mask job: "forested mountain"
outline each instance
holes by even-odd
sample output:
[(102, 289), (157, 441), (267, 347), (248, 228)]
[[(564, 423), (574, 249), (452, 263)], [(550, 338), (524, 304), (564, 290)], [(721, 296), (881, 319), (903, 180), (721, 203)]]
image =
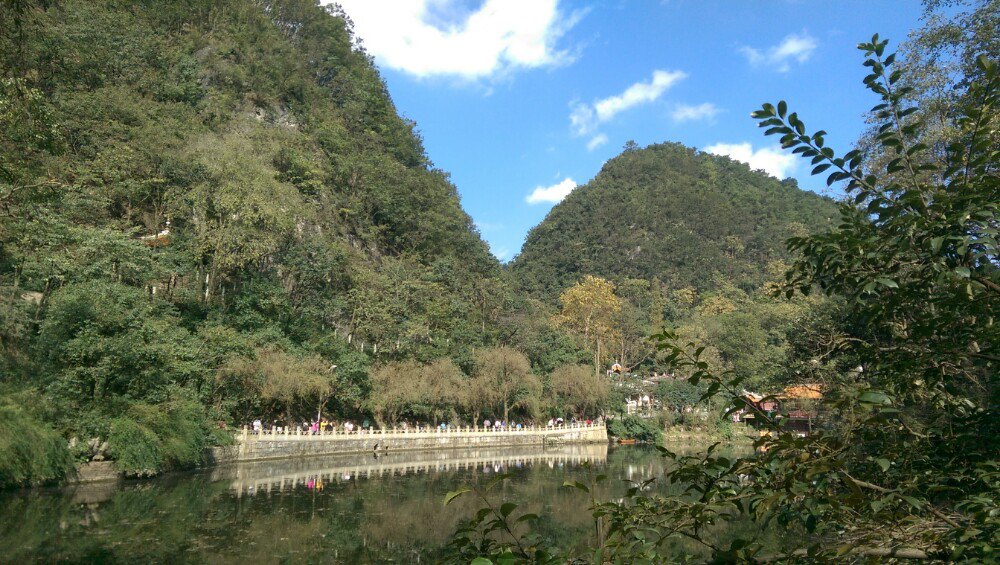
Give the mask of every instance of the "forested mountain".
[(310, 0), (237, 1), (191, 0), (182, 2), (65, 0), (3, 3), (0, 10), (0, 377), (3, 410), (27, 409), (35, 420), (50, 422), (67, 438), (154, 437), (175, 422), (242, 421), (264, 414), (299, 415), (320, 405), (344, 415), (364, 415), (370, 365), (401, 359), (429, 360), (447, 357), (468, 368), (475, 347), (496, 342), (500, 318), (510, 319), (511, 292), (501, 268), (473, 227), (448, 176), (430, 163), (413, 123), (399, 116), (371, 59), (355, 41), (349, 19)]
[(512, 269), (527, 292), (550, 300), (588, 273), (613, 280), (633, 279), (658, 280), (671, 289), (689, 287), (698, 292), (716, 290), (723, 279), (750, 293), (775, 274), (772, 261), (788, 258), (784, 240), (790, 237), (829, 228), (837, 217), (833, 200), (799, 189), (794, 180), (779, 181), (739, 162), (669, 142), (640, 149), (631, 147), (606, 163), (594, 180), (577, 188), (550, 212), (543, 222), (530, 232), (519, 256), (512, 262)]
[[(222, 425), (242, 425), (258, 417), (287, 425), (324, 415), (389, 423), (405, 418), (435, 421), (599, 408), (608, 398), (597, 376), (613, 359), (644, 370), (657, 368), (646, 338), (668, 321), (723, 344), (709, 350), (719, 364), (761, 382), (781, 378), (786, 340), (801, 309), (751, 300), (762, 282), (776, 276), (768, 261), (783, 257), (783, 240), (832, 218), (831, 203), (729, 161), (670, 144), (626, 152), (566, 200), (531, 235), (513, 269), (534, 296), (519, 291), (476, 232), (446, 174), (432, 166), (413, 124), (399, 116), (371, 59), (354, 39), (349, 19), (310, 0), (44, 1), (0, 2), (0, 433), (0, 485), (35, 483), (62, 476), (73, 458), (111, 457), (126, 473), (145, 474), (197, 463)], [(618, 286), (594, 281), (557, 309), (550, 299), (588, 274), (606, 275)], [(600, 333), (593, 331), (591, 310), (598, 301), (605, 305)]]

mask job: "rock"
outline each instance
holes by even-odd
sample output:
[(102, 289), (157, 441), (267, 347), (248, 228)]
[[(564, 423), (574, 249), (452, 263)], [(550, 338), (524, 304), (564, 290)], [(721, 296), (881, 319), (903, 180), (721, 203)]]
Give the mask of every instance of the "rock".
[(21, 299), (32, 304), (40, 304), (44, 296), (42, 292), (26, 291), (28, 292), (23, 292), (20, 296)]

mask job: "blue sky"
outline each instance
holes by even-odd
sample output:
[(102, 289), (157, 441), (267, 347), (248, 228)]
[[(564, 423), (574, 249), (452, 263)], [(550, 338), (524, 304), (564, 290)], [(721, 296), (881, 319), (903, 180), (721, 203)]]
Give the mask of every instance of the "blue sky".
[(827, 144), (846, 151), (864, 128), (862, 113), (876, 102), (860, 84), (865, 72), (856, 44), (877, 32), (895, 45), (920, 23), (921, 5), (912, 0), (831, 1), (777, 0), (769, 2), (692, 0), (573, 2), (553, 0), (341, 0), (365, 48), (374, 56), (400, 114), (415, 121), (433, 164), (450, 173), (466, 208), (497, 257), (506, 262), (519, 252), (525, 236), (566, 193), (596, 176), (604, 162), (618, 154), (628, 139), (643, 145), (671, 140), (745, 161), (778, 177), (794, 176), (802, 187), (823, 192), (824, 179), (809, 177), (807, 165), (780, 151), (774, 138), (764, 138), (749, 114), (764, 102), (785, 98), (810, 129), (827, 129)]

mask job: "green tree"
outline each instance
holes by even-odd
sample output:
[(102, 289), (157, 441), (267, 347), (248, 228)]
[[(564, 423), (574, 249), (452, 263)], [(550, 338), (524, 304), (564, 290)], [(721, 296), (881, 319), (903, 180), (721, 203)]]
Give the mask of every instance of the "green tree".
[(444, 422), (449, 414), (456, 414), (468, 405), (466, 383), (467, 379), (460, 369), (452, 360), (445, 358), (440, 358), (422, 367), (419, 373), (419, 403), (423, 408), (426, 416), (436, 423)]
[[(630, 490), (623, 502), (595, 503), (594, 516), (609, 517), (609, 533), (596, 550), (600, 560), (668, 560), (672, 540), (694, 539), (710, 550), (714, 561), (765, 561), (893, 559), (994, 562), (1000, 539), (1000, 480), (997, 365), (1000, 334), (993, 319), (1000, 308), (1000, 243), (998, 239), (1000, 138), (992, 125), (1000, 102), (1000, 63), (983, 56), (965, 85), (952, 125), (960, 134), (947, 149), (945, 163), (921, 158), (919, 122), (903, 122), (916, 112), (898, 88), (903, 75), (877, 35), (859, 46), (871, 71), (863, 83), (881, 99), (872, 112), (880, 121), (878, 141), (890, 159), (882, 171), (865, 170), (859, 149), (840, 156), (825, 144), (825, 131), (810, 132), (784, 101), (765, 105), (753, 114), (768, 135), (780, 135), (782, 146), (813, 160), (815, 175), (831, 170), (827, 183), (844, 181), (851, 198), (841, 205), (841, 221), (834, 231), (789, 240), (789, 247), (803, 254), (793, 265), (782, 288), (787, 296), (819, 290), (832, 298), (823, 307), (843, 310), (840, 316), (821, 312), (815, 318), (825, 359), (813, 358), (820, 366), (832, 358), (856, 365), (849, 370), (825, 371), (824, 396), (818, 407), (827, 423), (802, 438), (742, 399), (742, 378), (712, 369), (702, 357), (706, 348), (679, 342), (675, 332), (661, 334), (668, 361), (690, 374), (689, 384), (706, 387), (703, 400), (719, 395), (734, 409), (750, 409), (771, 432), (755, 442), (755, 454), (735, 458), (715, 453), (715, 445), (697, 455), (683, 456), (662, 450), (674, 463), (664, 479), (684, 486), (681, 496), (646, 495), (640, 487)], [(787, 532), (783, 550), (765, 554), (757, 529), (723, 547), (708, 537), (707, 531), (742, 520)]]
[[(1000, 58), (1000, 3), (995, 0), (958, 0), (954, 1), (924, 0), (923, 27), (913, 31), (900, 46), (898, 67), (901, 73), (896, 89), (904, 101), (917, 110), (899, 120), (905, 125), (920, 124), (910, 132), (916, 136), (914, 146), (922, 161), (935, 162), (941, 167), (948, 160), (947, 148), (951, 143), (960, 142), (961, 128), (956, 125), (956, 111), (967, 91), (954, 86), (965, 86), (981, 74), (975, 62), (981, 54), (995, 60)], [(894, 151), (886, 151), (877, 139), (882, 121), (873, 113), (868, 116), (871, 126), (859, 143), (863, 156), (862, 164), (866, 170), (885, 171), (887, 165), (894, 157)], [(998, 127), (995, 115), (989, 127)]]
[[(372, 61), (355, 40), (348, 18), (308, 0), (238, 3), (193, 2), (170, 4), (39, 0), (0, 3), (0, 317), (0, 385), (31, 400), (33, 417), (49, 421), (60, 435), (107, 439), (114, 421), (118, 438), (163, 439), (144, 418), (180, 398), (200, 403), (212, 417), (242, 423), (259, 416), (301, 420), (321, 414), (363, 418), (373, 386), (368, 367), (412, 359), (441, 369), (416, 383), (430, 388), (407, 398), (402, 414), (441, 419), (468, 405), (456, 371), (441, 358), (471, 370), (473, 348), (515, 341), (503, 327), (516, 313), (511, 284), (471, 223), (447, 174), (432, 167), (413, 123), (399, 116)], [(532, 340), (534, 356), (550, 367), (563, 362), (568, 339), (555, 330)]]
[[(793, 555), (828, 556), (861, 555), (951, 559), (991, 560), (1000, 535), (998, 488), (996, 349), (1000, 341), (996, 326), (989, 321), (1000, 304), (996, 219), (1000, 205), (997, 130), (989, 126), (1000, 102), (1000, 74), (997, 63), (982, 56), (953, 122), (961, 140), (949, 146), (945, 166), (920, 158), (918, 122), (903, 123), (903, 118), (914, 113), (897, 88), (903, 75), (894, 68), (894, 56), (885, 53), (887, 42), (876, 37), (861, 45), (871, 72), (864, 84), (882, 99), (873, 111), (883, 125), (878, 141), (892, 158), (880, 175), (862, 169), (860, 150), (840, 156), (825, 146), (823, 130), (808, 135), (802, 120), (783, 103), (767, 104), (754, 114), (769, 134), (781, 135), (783, 146), (814, 160), (816, 175), (832, 167), (828, 182), (846, 181), (852, 198), (841, 206), (842, 221), (835, 231), (789, 240), (790, 247), (803, 253), (789, 272), (785, 290), (789, 296), (817, 288), (842, 301), (848, 319), (858, 320), (836, 344), (836, 355), (860, 363), (855, 369), (829, 374), (822, 406), (831, 425), (800, 440), (775, 423), (772, 436), (759, 440), (762, 455), (735, 461), (713, 456), (682, 458), (672, 477), (703, 485), (697, 505), (676, 501), (627, 514), (626, 524), (636, 525), (652, 518), (697, 524), (706, 513), (719, 517), (741, 506), (754, 520), (777, 522), (812, 533)], [(691, 382), (708, 381), (708, 395), (721, 391), (740, 408), (740, 379), (713, 372), (700, 358), (702, 351), (670, 346), (671, 358), (693, 371)], [(717, 554), (749, 559), (761, 551), (750, 539), (730, 548), (714, 548)]]
[(692, 384), (686, 380), (679, 379), (663, 381), (657, 384), (654, 394), (656, 399), (660, 400), (664, 408), (678, 413), (682, 412), (687, 408), (697, 405), (701, 400), (706, 389)]
[(509, 347), (496, 347), (477, 351), (475, 355), (475, 371), (474, 376), (481, 384), (477, 390), (488, 391), (487, 398), (491, 409), (503, 414), (503, 420), (509, 421), (511, 410), (520, 409), (534, 410), (542, 391), (541, 381), (532, 373), (530, 362), (523, 354)]
[(367, 400), (367, 406), (375, 416), (377, 422), (395, 424), (410, 409), (417, 395), (416, 380), (421, 370), (421, 366), (412, 360), (403, 362), (391, 362), (376, 368), (373, 372), (371, 378), (371, 391)]
[(617, 334), (616, 317), (622, 309), (622, 302), (615, 294), (615, 284), (601, 278), (587, 275), (580, 282), (564, 291), (559, 298), (562, 307), (557, 320), (578, 335), (585, 345), (590, 348), (593, 354), (595, 374), (599, 374), (603, 360), (609, 355), (608, 344), (614, 340)]
[(561, 414), (567, 411), (575, 415), (594, 417), (607, 406), (609, 395), (609, 384), (605, 376), (595, 374), (586, 365), (564, 365), (553, 371), (549, 378), (549, 391), (553, 398), (553, 408)]

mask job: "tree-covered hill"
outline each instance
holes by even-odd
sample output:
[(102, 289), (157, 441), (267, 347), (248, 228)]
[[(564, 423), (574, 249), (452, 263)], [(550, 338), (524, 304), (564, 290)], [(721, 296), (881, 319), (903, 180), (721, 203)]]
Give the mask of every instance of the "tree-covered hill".
[[(258, 415), (297, 417), (320, 406), (344, 416), (365, 414), (369, 366), (394, 360), (451, 358), (467, 369), (476, 347), (497, 343), (501, 319), (511, 319), (511, 291), (505, 274), (472, 225), (447, 174), (433, 167), (411, 122), (399, 116), (370, 57), (357, 45), (349, 19), (310, 0), (59, 1), (0, 2), (0, 406), (20, 404), (27, 421), (49, 421), (66, 438), (118, 438), (123, 445), (173, 429), (178, 420), (245, 422)], [(147, 471), (158, 462), (133, 465)]]
[(611, 279), (657, 279), (669, 287), (713, 290), (722, 278), (749, 292), (777, 273), (768, 272), (773, 260), (788, 258), (784, 242), (789, 237), (829, 227), (837, 215), (833, 200), (799, 189), (794, 180), (780, 181), (728, 158), (704, 153), (671, 142), (640, 149), (630, 148), (608, 162), (592, 181), (576, 189), (530, 232), (520, 255), (512, 262), (512, 269), (527, 292), (550, 300), (589, 273)]

